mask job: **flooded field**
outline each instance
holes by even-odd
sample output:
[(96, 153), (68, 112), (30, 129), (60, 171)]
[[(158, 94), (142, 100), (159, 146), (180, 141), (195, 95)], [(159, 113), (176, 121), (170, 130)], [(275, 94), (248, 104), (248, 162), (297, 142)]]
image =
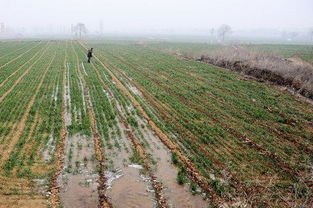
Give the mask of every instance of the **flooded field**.
[[(159, 208), (258, 207), (308, 207), (312, 200), (312, 160), (313, 111), (309, 103), (302, 102), (291, 95), (266, 83), (261, 83), (237, 73), (200, 62), (179, 57), (158, 50), (153, 46), (138, 44), (134, 42), (115, 42), (63, 40), (39, 41), (33, 40), (0, 44), (0, 66), (0, 208)], [(86, 52), (91, 47), (96, 48), (90, 64), (86, 59)], [(13, 52), (5, 55), (4, 50)]]

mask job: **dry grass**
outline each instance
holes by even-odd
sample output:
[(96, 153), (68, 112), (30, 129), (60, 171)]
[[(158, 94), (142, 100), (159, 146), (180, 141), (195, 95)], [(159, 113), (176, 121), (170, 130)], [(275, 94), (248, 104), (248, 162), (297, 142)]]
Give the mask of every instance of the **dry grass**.
[(306, 97), (313, 99), (313, 70), (312, 66), (305, 64), (300, 64), (288, 59), (283, 58), (266, 54), (261, 52), (253, 51), (243, 48), (233, 46), (231, 47), (225, 47), (218, 50), (213, 51), (199, 57), (194, 57), (195, 59), (226, 68), (240, 72), (257, 78), (261, 80), (265, 80), (270, 81), (279, 85), (287, 86), (292, 88), (299, 93)]

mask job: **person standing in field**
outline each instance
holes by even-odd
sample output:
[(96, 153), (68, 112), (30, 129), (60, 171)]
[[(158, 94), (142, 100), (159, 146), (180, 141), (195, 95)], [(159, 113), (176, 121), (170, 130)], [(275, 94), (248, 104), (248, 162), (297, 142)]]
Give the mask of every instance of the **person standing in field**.
[(92, 57), (93, 49), (92, 47), (89, 51), (88, 49), (87, 57), (88, 59), (88, 63), (90, 63)]

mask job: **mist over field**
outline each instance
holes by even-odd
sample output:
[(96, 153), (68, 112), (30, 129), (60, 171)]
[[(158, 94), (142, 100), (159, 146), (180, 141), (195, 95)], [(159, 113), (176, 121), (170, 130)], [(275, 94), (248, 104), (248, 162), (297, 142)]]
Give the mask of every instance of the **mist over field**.
[(92, 0), (88, 1), (76, 0), (56, 0), (52, 1), (44, 0), (14, 0), (8, 1), (0, 0), (0, 15), (1, 33), (0, 38), (4, 38), (55, 37), (73, 37), (73, 27), (79, 23), (83, 23), (87, 30), (84, 34), (84, 38), (98, 37), (102, 35), (143, 36), (182, 36), (199, 37), (203, 39), (215, 37), (219, 27), (224, 24), (228, 25), (233, 29), (229, 39), (254, 38), (254, 39), (267, 38), (289, 41), (297, 40), (306, 41), (310, 40), (309, 32), (313, 25), (313, 1), (309, 0), (278, 0), (274, 1), (268, 0), (223, 0), (217, 1), (195, 0), (165, 0), (153, 1), (135, 0), (131, 1), (121, 0)]
[(284, 208), (313, 207), (313, 0), (84, 0), (0, 0), (0, 208), (129, 208), (207, 208), (211, 207), (228, 208), (279, 207)]

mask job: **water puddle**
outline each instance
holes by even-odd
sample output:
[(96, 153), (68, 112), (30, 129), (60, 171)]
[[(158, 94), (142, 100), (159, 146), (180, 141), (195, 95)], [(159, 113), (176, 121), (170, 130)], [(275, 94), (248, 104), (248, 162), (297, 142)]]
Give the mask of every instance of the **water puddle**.
[(155, 203), (153, 200), (153, 196), (151, 190), (147, 184), (151, 182), (141, 174), (140, 176), (138, 169), (130, 166), (124, 168), (120, 170), (115, 173), (106, 174), (111, 182), (110, 186), (108, 186), (107, 194), (111, 199), (112, 204), (113, 203), (114, 207), (120, 208), (127, 207), (141, 208), (142, 207), (149, 208), (149, 207), (153, 208)]
[[(208, 207), (208, 201), (204, 200), (200, 189), (193, 190), (196, 194), (192, 193), (188, 185), (178, 185), (177, 180), (178, 168), (173, 165), (171, 159), (171, 154), (169, 150), (149, 128), (145, 127), (140, 129), (142, 135), (144, 140), (148, 143), (150, 148), (147, 148), (147, 152), (151, 154), (156, 162), (154, 167), (155, 175), (162, 182), (164, 186), (163, 193), (166, 198), (168, 203), (171, 207), (180, 208), (192, 208), (190, 207), (199, 208), (204, 208)], [(139, 122), (139, 126), (146, 126), (146, 122), (137, 117), (137, 121)]]
[(125, 134), (125, 130), (119, 122), (116, 127), (120, 129), (121, 133), (117, 139), (119, 144), (121, 148), (106, 149), (105, 151), (108, 159), (109, 158), (112, 160), (106, 162), (109, 167), (105, 174), (107, 178), (107, 195), (114, 206), (114, 208), (139, 208), (143, 207), (147, 208), (151, 208), (155, 207), (154, 194), (150, 191), (152, 188), (150, 182), (141, 172), (143, 168), (142, 166), (138, 164), (132, 163), (129, 159), (132, 155), (132, 147), (131, 142)]
[(70, 126), (72, 122), (71, 119), (71, 115), (69, 111), (70, 111), (69, 109), (71, 108), (71, 104), (70, 87), (70, 83), (69, 76), (70, 78), (69, 71), (69, 66), (67, 62), (66, 67), (65, 79), (66, 81), (64, 87), (64, 91), (63, 98), (65, 101), (65, 119), (65, 126)]
[(96, 171), (96, 160), (94, 152), (94, 147), (92, 139), (81, 135), (75, 135), (67, 139), (66, 148), (66, 155), (64, 167), (61, 177), (59, 178), (61, 187), (61, 192), (60, 194), (62, 206), (65, 208), (90, 207), (97, 207), (98, 203), (98, 191), (97, 193), (98, 182), (97, 184), (98, 175)]
[(86, 76), (88, 76), (88, 75), (85, 69), (83, 62), (81, 62), (81, 65)]
[(50, 162), (52, 158), (53, 154), (55, 150), (55, 143), (54, 139), (52, 135), (50, 135), (47, 143), (45, 146), (45, 148), (43, 152), (42, 153), (44, 159), (46, 163)]

